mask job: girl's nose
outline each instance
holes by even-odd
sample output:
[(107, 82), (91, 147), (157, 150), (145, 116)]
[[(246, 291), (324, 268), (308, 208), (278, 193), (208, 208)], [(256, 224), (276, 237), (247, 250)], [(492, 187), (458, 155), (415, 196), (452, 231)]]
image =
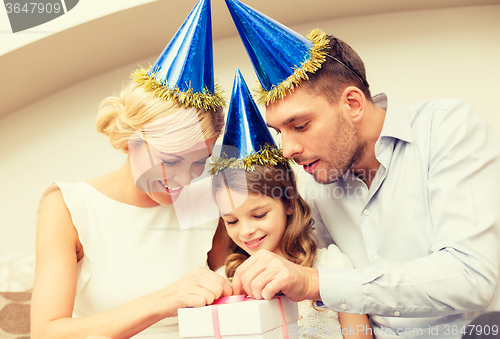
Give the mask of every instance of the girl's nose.
[(250, 238), (256, 231), (255, 227), (253, 227), (253, 223), (251, 222), (242, 222), (241, 225), (240, 235), (244, 238)]

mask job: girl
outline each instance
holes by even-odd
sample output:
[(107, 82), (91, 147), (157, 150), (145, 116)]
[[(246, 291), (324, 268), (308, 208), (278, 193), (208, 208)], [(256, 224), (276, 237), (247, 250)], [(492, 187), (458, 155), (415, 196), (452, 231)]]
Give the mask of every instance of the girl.
[[(313, 223), (309, 206), (298, 193), (292, 168), (281, 164), (274, 166), (265, 166), (255, 165), (253, 172), (235, 169), (227, 169), (213, 177), (213, 191), (221, 212), (224, 223), (221, 234), (230, 253), (226, 260), (225, 274), (228, 279), (232, 278), (238, 266), (251, 255), (262, 249), (271, 251), (299, 265), (310, 267), (324, 267), (351, 268), (352, 266), (348, 258), (333, 244), (326, 249), (318, 249), (312, 235)], [(367, 316), (336, 312), (328, 309), (318, 309), (313, 302), (305, 300), (298, 303), (300, 318), (298, 324), (301, 338), (372, 338)], [(320, 335), (314, 333), (314, 329), (321, 329)], [(242, 180), (242, 173), (245, 173), (246, 180)]]

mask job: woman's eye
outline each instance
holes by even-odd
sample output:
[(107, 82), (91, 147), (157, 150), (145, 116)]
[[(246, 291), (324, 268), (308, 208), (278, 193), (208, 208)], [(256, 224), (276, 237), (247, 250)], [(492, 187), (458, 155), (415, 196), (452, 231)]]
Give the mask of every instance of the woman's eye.
[(225, 222), (229, 225), (233, 225), (237, 223), (239, 221), (237, 220), (233, 220), (231, 221), (227, 221)]
[(254, 216), (255, 218), (260, 219), (264, 218), (267, 214), (269, 212), (265, 212), (265, 213), (258, 215)]
[(174, 161), (170, 161), (162, 160), (162, 163), (166, 164), (164, 165), (172, 166), (178, 164), (179, 162), (178, 160)]

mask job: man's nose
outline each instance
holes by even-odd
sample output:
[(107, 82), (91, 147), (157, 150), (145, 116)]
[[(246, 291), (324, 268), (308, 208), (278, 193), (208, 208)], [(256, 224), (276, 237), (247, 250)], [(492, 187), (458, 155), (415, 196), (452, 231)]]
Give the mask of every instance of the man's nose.
[(283, 156), (286, 158), (292, 158), (302, 154), (302, 147), (300, 143), (294, 138), (287, 133), (282, 133), (282, 140)]

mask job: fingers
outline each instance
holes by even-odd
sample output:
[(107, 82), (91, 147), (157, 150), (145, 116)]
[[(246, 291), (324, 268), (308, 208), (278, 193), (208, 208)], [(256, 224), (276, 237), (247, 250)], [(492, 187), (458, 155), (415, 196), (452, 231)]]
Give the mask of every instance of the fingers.
[(261, 250), (256, 253), (242, 263), (237, 269), (234, 274), (231, 286), (232, 286), (233, 294), (237, 295), (246, 293), (249, 296), (254, 296), (251, 289), (249, 285), (253, 279), (265, 269), (264, 265), (259, 263), (261, 257), (265, 255), (267, 251)]
[[(267, 298), (268, 299), (272, 298), (274, 294), (280, 291), (280, 283), (268, 285), (276, 279), (284, 268), (285, 259), (280, 257), (273, 253), (265, 250), (261, 250), (254, 254), (241, 265), (239, 266), (234, 275), (232, 285), (233, 289), (233, 293), (241, 293), (241, 291), (257, 299)], [(261, 293), (265, 291), (264, 295)]]
[(232, 289), (228, 282), (221, 276), (205, 267), (196, 267), (178, 281), (176, 292), (179, 307), (198, 307), (210, 304), (222, 296), (227, 296), (232, 295)]
[(202, 286), (206, 286), (209, 290), (215, 292), (216, 299), (225, 296), (229, 296), (233, 294), (231, 286), (228, 281), (218, 274), (205, 267), (198, 267), (198, 269), (201, 274)]
[(254, 254), (241, 265), (237, 269), (234, 276), (232, 285), (234, 294), (239, 294), (243, 291), (257, 299), (271, 299), (275, 295), (281, 291), (292, 300), (296, 301), (300, 301), (308, 298), (315, 299), (319, 298), (319, 286), (317, 269), (307, 268), (293, 263), (269, 251), (261, 250)]

